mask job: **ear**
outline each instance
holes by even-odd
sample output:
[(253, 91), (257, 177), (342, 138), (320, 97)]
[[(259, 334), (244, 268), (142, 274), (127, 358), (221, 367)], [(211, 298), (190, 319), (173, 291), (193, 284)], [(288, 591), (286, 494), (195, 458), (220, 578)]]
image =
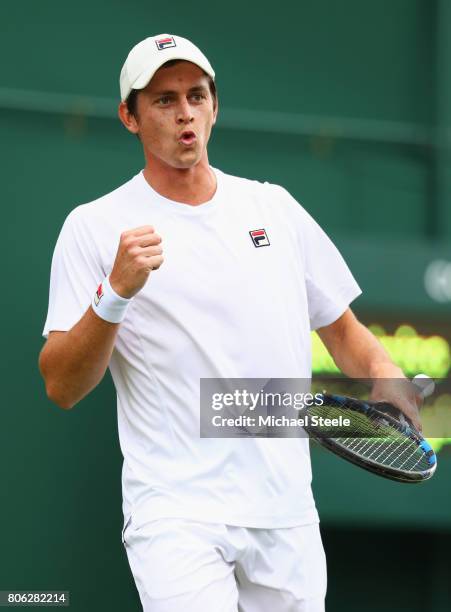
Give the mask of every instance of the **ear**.
[(118, 108), (118, 115), (120, 120), (127, 130), (134, 134), (137, 134), (139, 130), (139, 126), (137, 120), (135, 116), (129, 112), (126, 102), (121, 101)]

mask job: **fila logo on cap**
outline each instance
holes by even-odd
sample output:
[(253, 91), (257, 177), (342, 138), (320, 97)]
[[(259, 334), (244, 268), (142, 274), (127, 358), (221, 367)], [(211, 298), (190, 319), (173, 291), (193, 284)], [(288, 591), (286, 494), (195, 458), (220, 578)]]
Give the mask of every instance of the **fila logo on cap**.
[(102, 285), (101, 283), (98, 287), (94, 297), (94, 301), (96, 306), (98, 306), (99, 303), (104, 294), (103, 291)]
[(270, 244), (269, 240), (266, 233), (265, 229), (260, 229), (258, 230), (254, 230), (249, 232), (250, 235), (255, 247), (258, 247), (269, 246)]
[(158, 50), (163, 50), (170, 47), (176, 47), (176, 45), (175, 41), (173, 37), (166, 37), (168, 38), (164, 38), (156, 40), (155, 42), (157, 46)]

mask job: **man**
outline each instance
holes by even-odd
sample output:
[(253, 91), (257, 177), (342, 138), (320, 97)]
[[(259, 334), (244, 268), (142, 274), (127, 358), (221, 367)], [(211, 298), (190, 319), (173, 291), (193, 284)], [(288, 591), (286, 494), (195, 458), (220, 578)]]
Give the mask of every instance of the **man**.
[(382, 380), (403, 376), (373, 336), (356, 319), (348, 305), (361, 292), (337, 250), (312, 218), (282, 187), (226, 175), (208, 164), (207, 144), (219, 110), (212, 66), (197, 47), (179, 36), (165, 34), (147, 38), (132, 49), (121, 71), (119, 116), (126, 129), (140, 138), (146, 162), (144, 170), (107, 196), (74, 209), (64, 223), (53, 256), (48, 317), (43, 331), (47, 340), (39, 360), (49, 398), (63, 408), (70, 409), (99, 383), (109, 365), (117, 391), (119, 434), (124, 459), (123, 478), (124, 543), (144, 610), (157, 612), (242, 611), (246, 612), (323, 611), (327, 572), (310, 485), (311, 478), (308, 439), (199, 439), (199, 378), (311, 378), (310, 330), (316, 328), (339, 367), (351, 377), (377, 378), (372, 397), (394, 402), (418, 424), (415, 401), (401, 396)]

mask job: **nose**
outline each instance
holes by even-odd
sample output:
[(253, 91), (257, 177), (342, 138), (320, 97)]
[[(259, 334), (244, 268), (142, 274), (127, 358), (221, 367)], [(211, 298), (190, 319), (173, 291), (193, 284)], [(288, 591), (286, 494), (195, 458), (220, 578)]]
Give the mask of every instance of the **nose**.
[(193, 120), (193, 116), (192, 112), (191, 107), (187, 98), (181, 99), (177, 109), (177, 113), (176, 118), (178, 124), (189, 124)]

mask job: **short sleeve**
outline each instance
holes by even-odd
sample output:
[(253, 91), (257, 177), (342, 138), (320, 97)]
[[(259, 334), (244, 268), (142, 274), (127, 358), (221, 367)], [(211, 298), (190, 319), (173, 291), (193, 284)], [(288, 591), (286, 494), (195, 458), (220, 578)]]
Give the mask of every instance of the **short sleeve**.
[(282, 193), (282, 197), (287, 207), (290, 220), (294, 225), (303, 258), (305, 283), (308, 305), (310, 328), (314, 330), (332, 323), (338, 319), (346, 310), (352, 301), (362, 293), (360, 288), (340, 253), (336, 247), (327, 235), (305, 209), (283, 188), (279, 187)]
[(90, 234), (86, 217), (86, 205), (82, 205), (72, 211), (65, 220), (57, 241), (53, 255), (51, 269), (48, 311), (42, 335), (47, 338), (50, 331), (68, 331), (79, 321), (90, 305), (92, 296), (101, 280), (104, 276), (99, 255), (96, 248), (95, 241)]

